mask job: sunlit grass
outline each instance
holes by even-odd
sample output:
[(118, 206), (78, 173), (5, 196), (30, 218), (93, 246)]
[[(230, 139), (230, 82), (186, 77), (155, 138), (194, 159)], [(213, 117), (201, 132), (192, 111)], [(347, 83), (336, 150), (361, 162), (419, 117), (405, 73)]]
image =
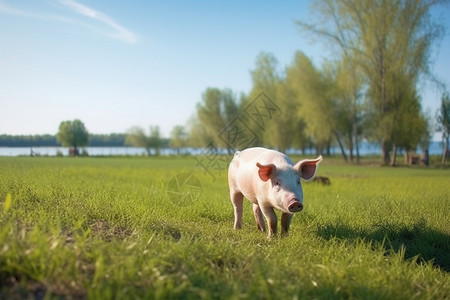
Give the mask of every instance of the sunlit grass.
[[(257, 232), (249, 203), (245, 203), (243, 230), (232, 230), (233, 212), (228, 195), (226, 172), (222, 172), (214, 180), (197, 167), (194, 158), (174, 158), (0, 158), (0, 298), (20, 298), (35, 297), (104, 299), (169, 298), (195, 299), (202, 298), (262, 298), (285, 299), (335, 298), (384, 299), (442, 299), (450, 295), (450, 223), (449, 219), (450, 193), (449, 170), (437, 169), (364, 167), (325, 162), (319, 167), (319, 175), (330, 177), (331, 185), (327, 186), (312, 183), (304, 184), (305, 210), (294, 216), (289, 237), (267, 241), (265, 233)], [(202, 183), (202, 194), (191, 202), (185, 203), (167, 193), (168, 183), (175, 175), (191, 171)]]

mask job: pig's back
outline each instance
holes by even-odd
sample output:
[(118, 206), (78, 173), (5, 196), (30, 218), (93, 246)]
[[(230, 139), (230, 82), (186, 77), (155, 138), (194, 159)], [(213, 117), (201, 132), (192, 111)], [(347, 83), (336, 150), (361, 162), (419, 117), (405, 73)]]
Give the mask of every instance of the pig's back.
[(256, 163), (265, 164), (274, 164), (279, 167), (286, 164), (293, 165), (292, 161), (284, 154), (277, 151), (260, 147), (255, 147), (253, 148), (249, 148), (242, 151), (236, 153), (233, 161), (236, 161), (239, 166), (243, 166), (248, 164), (254, 166), (256, 169)]

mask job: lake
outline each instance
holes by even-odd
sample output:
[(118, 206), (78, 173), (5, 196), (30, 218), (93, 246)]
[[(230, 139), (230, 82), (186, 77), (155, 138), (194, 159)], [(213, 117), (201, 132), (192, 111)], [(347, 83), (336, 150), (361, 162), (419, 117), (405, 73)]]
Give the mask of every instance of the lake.
[[(56, 156), (59, 152), (66, 156), (68, 155), (68, 148), (60, 147), (0, 147), (0, 156), (30, 156), (31, 154), (43, 156)], [(133, 156), (146, 155), (146, 152), (144, 148), (130, 147), (86, 147), (84, 148), (90, 156)], [(381, 150), (379, 146), (373, 143), (363, 142), (360, 147), (360, 153), (362, 156), (369, 155), (374, 155), (381, 154)], [(429, 155), (442, 155), (443, 143), (434, 141), (430, 144)], [(180, 153), (195, 155), (204, 154), (208, 149), (196, 148), (183, 148)], [(165, 148), (160, 151), (162, 155), (176, 155), (177, 153), (176, 149), (170, 148)], [(293, 149), (289, 149), (286, 154), (300, 153), (300, 151)], [(336, 147), (332, 149), (332, 154), (341, 154), (340, 150)], [(311, 149), (305, 152), (308, 154), (315, 155), (315, 149)], [(420, 149), (416, 152), (420, 154)], [(223, 149), (221, 152), (226, 153)]]

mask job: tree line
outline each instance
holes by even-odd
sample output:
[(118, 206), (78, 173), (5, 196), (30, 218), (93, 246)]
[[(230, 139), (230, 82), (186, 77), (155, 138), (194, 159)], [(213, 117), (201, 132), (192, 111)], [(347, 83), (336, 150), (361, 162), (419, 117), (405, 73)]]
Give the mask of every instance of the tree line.
[[(47, 134), (39, 135), (10, 135), (2, 134), (0, 137), (0, 147), (58, 147), (62, 145), (57, 139), (56, 135)], [(84, 146), (95, 147), (118, 147), (125, 146), (126, 133), (113, 133), (109, 134), (88, 134), (88, 143)]]

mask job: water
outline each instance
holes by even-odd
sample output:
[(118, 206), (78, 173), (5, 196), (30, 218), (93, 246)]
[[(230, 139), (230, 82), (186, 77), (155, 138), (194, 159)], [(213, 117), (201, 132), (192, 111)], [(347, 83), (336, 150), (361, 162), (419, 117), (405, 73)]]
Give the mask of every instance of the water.
[[(0, 147), (0, 156), (30, 156), (31, 154), (43, 156), (55, 156), (61, 152), (64, 156), (68, 156), (68, 148), (60, 147)], [(146, 155), (146, 152), (144, 148), (129, 147), (86, 147), (85, 149), (90, 156), (135, 156)], [(381, 149), (377, 144), (362, 142), (360, 148), (360, 153), (362, 156), (371, 155), (381, 155)], [(432, 142), (429, 149), (429, 155), (442, 155), (443, 147), (442, 142)], [(192, 148), (183, 148), (180, 153), (196, 155), (204, 153), (204, 149)], [(160, 151), (161, 155), (176, 155), (177, 153), (176, 149), (169, 148), (165, 148)], [(338, 148), (333, 148), (331, 153), (338, 155), (342, 154)], [(286, 153), (288, 154), (301, 153), (297, 150), (291, 149)], [(305, 153), (312, 155), (315, 155), (315, 150), (311, 149)], [(418, 149), (416, 153), (420, 153), (420, 149)], [(151, 154), (155, 154), (154, 150)], [(222, 151), (221, 152), (226, 153), (226, 151)]]
[[(69, 152), (68, 148), (60, 147), (0, 147), (0, 156), (29, 156), (33, 155), (46, 156), (55, 156), (59, 153), (67, 157)], [(145, 155), (146, 153), (145, 148), (123, 147), (86, 147), (85, 149), (89, 155), (94, 156), (121, 156), (130, 155), (134, 156), (139, 155)], [(84, 151), (80, 149), (80, 154)]]

